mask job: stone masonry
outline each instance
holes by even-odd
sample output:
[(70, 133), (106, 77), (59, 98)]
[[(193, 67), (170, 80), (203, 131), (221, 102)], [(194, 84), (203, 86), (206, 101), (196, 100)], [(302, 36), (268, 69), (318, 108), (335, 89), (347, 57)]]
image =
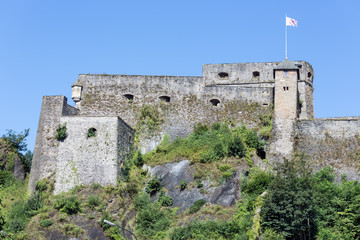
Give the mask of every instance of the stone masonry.
[[(219, 64), (211, 64), (203, 65), (203, 76), (160, 76), (81, 74), (72, 87), (72, 98), (75, 103), (75, 107), (68, 105), (65, 96), (44, 96), (36, 139), (33, 162), (29, 184), (29, 190), (34, 191), (36, 181), (48, 177), (55, 179), (55, 193), (66, 191), (78, 184), (100, 183), (104, 185), (115, 184), (121, 166), (126, 156), (130, 155), (135, 129), (141, 127), (140, 117), (144, 108), (150, 106), (157, 110), (160, 124), (154, 133), (141, 135), (138, 140), (143, 153), (153, 150), (167, 134), (171, 140), (189, 135), (197, 123), (210, 124), (219, 121), (228, 122), (234, 125), (246, 124), (251, 127), (259, 125), (259, 116), (274, 111), (273, 126), (270, 149), (274, 155), (290, 157), (296, 151), (315, 152), (318, 146), (306, 147), (306, 143), (314, 134), (318, 134), (318, 128), (311, 124), (328, 129), (335, 124), (335, 120), (326, 120), (326, 124), (316, 125), (314, 120), (313, 93), (313, 70), (310, 64), (304, 61), (291, 61), (287, 59), (282, 62)], [(337, 121), (336, 125), (340, 129), (345, 125), (351, 140), (357, 139), (359, 119), (352, 119), (353, 124)], [(66, 124), (68, 136), (63, 142), (55, 140), (56, 130), (59, 124)], [(96, 137), (87, 137), (89, 129), (96, 129)], [(324, 142), (321, 138), (317, 143), (321, 147)], [(339, 159), (329, 155), (327, 159)], [(307, 129), (317, 129), (312, 132)], [(352, 152), (352, 156), (358, 156)]]

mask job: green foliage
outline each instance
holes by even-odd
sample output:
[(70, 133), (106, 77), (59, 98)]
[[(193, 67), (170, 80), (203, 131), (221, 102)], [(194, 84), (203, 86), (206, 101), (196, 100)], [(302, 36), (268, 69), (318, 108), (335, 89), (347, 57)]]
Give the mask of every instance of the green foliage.
[(180, 183), (180, 191), (182, 191), (186, 189), (187, 185), (187, 181), (185, 180), (181, 180)]
[(201, 208), (206, 202), (206, 200), (202, 199), (195, 201), (193, 205), (190, 207), (189, 212), (191, 214), (193, 214), (199, 211)]
[(9, 212), (8, 213), (7, 220), (5, 224), (5, 228), (7, 231), (16, 233), (22, 231), (26, 226), (29, 220), (29, 216), (26, 210), (26, 202), (24, 201), (20, 201), (13, 204)]
[(164, 122), (164, 118), (163, 117), (156, 106), (146, 105), (141, 109), (140, 113), (136, 127), (137, 132), (139, 132), (143, 134), (149, 134), (151, 135), (157, 132), (160, 128), (161, 124), (165, 123)]
[(88, 198), (87, 202), (89, 207), (89, 208), (93, 209), (98, 206), (99, 206), (100, 202), (99, 196), (97, 195), (90, 195)]
[(240, 137), (235, 135), (231, 141), (228, 146), (228, 155), (230, 156), (237, 157), (241, 158), (245, 156), (246, 149), (244, 144), (241, 138)]
[(151, 202), (149, 195), (144, 193), (141, 193), (141, 194), (135, 197), (134, 200), (134, 205), (136, 210), (139, 210), (148, 208), (150, 206)]
[(54, 204), (54, 208), (59, 210), (68, 214), (75, 214), (79, 212), (80, 212), (80, 202), (76, 197), (76, 196), (65, 197), (64, 195), (60, 195)]
[(59, 141), (64, 141), (62, 140), (66, 139), (67, 135), (67, 130), (65, 122), (63, 125), (61, 125), (59, 124), (57, 129), (56, 132), (57, 132), (55, 138), (56, 139)]
[(241, 184), (241, 188), (242, 192), (243, 192), (250, 195), (254, 195), (256, 196), (262, 193), (267, 189), (273, 178), (272, 174), (269, 172), (261, 170), (260, 168), (254, 167), (255, 168), (251, 168), (248, 177), (244, 179), (243, 183)]
[(7, 231), (16, 233), (21, 231), (25, 228), (31, 217), (37, 214), (39, 209), (43, 206), (41, 194), (37, 192), (30, 198), (26, 201), (22, 200), (14, 203), (9, 211), (6, 219), (5, 228)]
[(180, 159), (188, 159), (193, 162), (210, 163), (215, 161), (219, 161), (227, 156), (243, 158), (248, 148), (262, 149), (263, 143), (256, 134), (255, 132), (244, 127), (234, 128), (230, 128), (228, 124), (214, 123), (210, 128), (207, 125), (199, 124), (194, 127), (194, 132), (188, 137), (174, 140), (172, 143), (163, 143), (154, 151), (144, 155), (145, 162), (150, 165), (161, 164), (168, 162), (176, 161)]
[(47, 183), (46, 179), (42, 179), (37, 181), (36, 180), (35, 186), (37, 191), (42, 192), (46, 190), (47, 188)]
[(53, 223), (53, 221), (49, 219), (45, 219), (40, 221), (40, 226), (44, 227), (48, 227), (52, 225)]
[(2, 187), (6, 187), (10, 185), (14, 180), (13, 176), (12, 175), (9, 171), (6, 171), (0, 170), (0, 186)]
[(19, 152), (28, 150), (27, 149), (26, 138), (29, 134), (29, 129), (26, 129), (22, 132), (17, 134), (15, 131), (11, 130), (7, 130), (7, 133), (3, 135), (2, 135), (1, 139), (2, 139), (14, 149), (18, 150)]
[(161, 194), (158, 200), (161, 205), (162, 206), (166, 207), (174, 205), (173, 204), (173, 198), (168, 195), (164, 194), (166, 193), (161, 193)]
[(265, 197), (265, 204), (261, 210), (262, 220), (263, 218), (262, 225), (265, 228), (271, 228), (277, 232), (282, 233), (287, 239), (311, 239), (315, 236), (316, 228), (315, 218), (316, 214), (314, 199), (314, 192), (311, 175), (311, 170), (303, 155), (290, 161), (285, 159), (283, 164), (279, 164), (274, 180), (270, 183), (269, 192)]
[(68, 224), (65, 224), (63, 227), (63, 231), (65, 235), (69, 235), (75, 237), (80, 237), (85, 231), (79, 227), (72, 223)]
[(88, 128), (87, 138), (95, 137), (96, 135), (96, 129), (94, 128), (90, 128), (89, 130)]
[[(144, 239), (154, 239), (154, 236), (158, 234), (159, 232), (167, 230), (169, 228), (171, 221), (169, 217), (166, 212), (160, 209), (160, 205), (155, 203), (154, 204), (150, 203), (150, 199), (147, 198), (142, 195), (136, 204), (134, 201), (136, 209), (138, 209), (136, 219), (136, 229)], [(146, 201), (149, 200), (149, 202)]]
[(33, 153), (29, 150), (28, 150), (23, 157), (24, 168), (25, 172), (30, 173), (32, 163)]
[(143, 167), (141, 166), (145, 163), (144, 162), (143, 156), (140, 150), (138, 150), (135, 155), (134, 157), (134, 161), (133, 159), (135, 165), (138, 167)]
[(161, 184), (160, 180), (156, 177), (153, 178), (148, 182), (146, 186), (145, 191), (151, 195), (153, 195), (157, 193), (157, 192), (161, 190)]
[(196, 240), (211, 239), (215, 240), (222, 239), (245, 239), (241, 237), (241, 230), (238, 225), (233, 222), (217, 221), (204, 221), (202, 222), (198, 221), (194, 221), (184, 226), (176, 228), (171, 232), (170, 237), (171, 240)]

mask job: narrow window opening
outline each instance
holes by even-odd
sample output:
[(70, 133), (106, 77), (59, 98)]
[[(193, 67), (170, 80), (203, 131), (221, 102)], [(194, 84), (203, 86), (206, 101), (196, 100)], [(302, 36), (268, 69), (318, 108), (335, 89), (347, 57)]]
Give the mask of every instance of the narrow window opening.
[(260, 74), (258, 71), (255, 71), (252, 73), (254, 78), (259, 78)]
[(268, 106), (268, 103), (263, 103), (264, 106)]
[(96, 131), (98, 131), (94, 128), (89, 128), (91, 129), (88, 129), (87, 137), (89, 138), (97, 136), (96, 135)]
[(302, 69), (302, 65), (300, 64), (299, 64), (296, 66), (300, 69)]
[(134, 98), (134, 95), (130, 94), (127, 94), (123, 95), (128, 101), (129, 102), (133, 102)]
[(289, 87), (283, 87), (284, 92), (285, 91), (289, 91)]
[(311, 72), (308, 72), (307, 76), (309, 77), (307, 78), (311, 78), (312, 76)]
[(164, 102), (170, 102), (170, 97), (168, 96), (160, 96), (159, 99)]
[(217, 75), (221, 78), (219, 79), (227, 79), (229, 77), (228, 73), (224, 72), (221, 72)]
[(217, 105), (221, 102), (217, 99), (211, 99), (210, 101), (213, 106), (219, 106)]
[(284, 77), (287, 77), (288, 75), (288, 71), (284, 71)]

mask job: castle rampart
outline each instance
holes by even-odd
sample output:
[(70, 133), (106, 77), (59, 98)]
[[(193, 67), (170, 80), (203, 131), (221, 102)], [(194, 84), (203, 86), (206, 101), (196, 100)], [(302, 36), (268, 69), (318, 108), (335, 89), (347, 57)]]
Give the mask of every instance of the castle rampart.
[[(347, 159), (355, 168), (357, 163), (354, 159), (359, 158), (359, 118), (306, 120), (314, 118), (313, 97), (313, 71), (311, 65), (304, 61), (291, 62), (286, 60), (281, 64), (277, 62), (263, 63), (213, 64), (203, 65), (203, 76), (160, 76), (80, 74), (78, 80), (73, 84), (72, 98), (76, 104), (76, 108), (69, 106), (64, 96), (45, 96), (43, 100), (29, 185), (29, 189), (33, 191), (37, 180), (51, 176), (56, 180), (55, 192), (65, 191), (78, 184), (88, 184), (95, 182), (105, 185), (115, 184), (125, 157), (129, 155), (134, 137), (134, 129), (141, 129), (141, 116), (144, 109), (150, 107), (158, 111), (157, 116), (160, 124), (151, 134), (147, 132), (139, 137), (139, 145), (143, 152), (152, 151), (167, 133), (171, 140), (189, 135), (197, 123), (210, 124), (218, 121), (227, 122), (237, 125), (245, 123), (251, 128), (260, 125), (260, 116), (274, 112), (273, 130), (271, 140), (272, 151), (287, 155), (299, 151), (314, 155), (319, 162), (330, 162), (355, 177), (355, 172), (343, 167), (342, 159)], [(59, 124), (66, 124), (68, 136), (64, 141), (55, 140), (56, 131)], [(339, 149), (343, 139), (347, 145)], [(292, 68), (283, 68), (285, 63)], [(92, 136), (95, 128), (96, 135)]]

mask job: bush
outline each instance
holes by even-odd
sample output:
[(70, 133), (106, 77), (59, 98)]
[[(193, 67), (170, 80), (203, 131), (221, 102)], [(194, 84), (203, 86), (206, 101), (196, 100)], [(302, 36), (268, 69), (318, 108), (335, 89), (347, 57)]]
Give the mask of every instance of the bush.
[(185, 180), (181, 180), (180, 183), (180, 191), (182, 191), (186, 189), (187, 185), (187, 181)]
[(24, 201), (20, 201), (15, 203), (14, 203), (8, 213), (7, 220), (5, 226), (5, 227), (8, 231), (16, 233), (21, 231), (24, 230), (29, 220), (29, 216), (26, 210), (26, 202)]
[(198, 123), (194, 128), (194, 134), (196, 135), (201, 134), (209, 130), (209, 127), (205, 124)]
[(242, 192), (244, 192), (248, 194), (251, 194), (258, 195), (262, 193), (267, 189), (273, 178), (273, 176), (268, 172), (264, 171), (259, 168), (253, 168), (251, 169), (249, 174), (242, 184), (241, 187)]
[(100, 204), (100, 201), (98, 195), (93, 195), (89, 196), (87, 201), (89, 208), (93, 209)]
[(237, 157), (241, 158), (245, 156), (246, 149), (244, 144), (240, 137), (238, 136), (234, 136), (231, 142), (229, 143), (228, 148), (228, 155), (230, 156)]
[(136, 152), (134, 160), (134, 164), (138, 167), (143, 167), (141, 166), (145, 163), (144, 162), (143, 156), (140, 150)]
[(45, 227), (51, 226), (53, 223), (53, 221), (49, 219), (45, 219), (45, 220), (40, 221), (40, 226)]
[(166, 215), (166, 213), (159, 208), (160, 207), (155, 204), (149, 204), (148, 207), (144, 208), (139, 211), (138, 212), (136, 218), (136, 230), (140, 232), (144, 239), (154, 239), (154, 236), (159, 232), (167, 230), (169, 227), (171, 222)]
[(163, 193), (162, 193), (159, 198), (158, 200), (162, 207), (163, 206), (168, 207), (168, 206), (172, 206), (173, 204), (173, 198), (168, 195), (167, 195)]
[(156, 177), (155, 177), (149, 181), (145, 189), (145, 191), (151, 195), (153, 195), (157, 193), (161, 188), (161, 184), (160, 180)]
[(194, 203), (191, 207), (190, 206), (189, 213), (192, 214), (198, 212), (201, 208), (206, 202), (206, 200), (202, 199), (200, 200), (199, 200), (195, 202)]
[(216, 221), (204, 221), (202, 222), (198, 221), (194, 221), (184, 226), (176, 228), (171, 232), (169, 236), (171, 240), (188, 240), (192, 239), (196, 240), (211, 239), (248, 239), (244, 233), (243, 235), (240, 228), (234, 222)]
[(262, 149), (264, 147), (264, 143), (260, 140), (255, 131), (250, 130), (246, 129), (245, 134), (245, 145), (246, 143), (247, 147), (257, 149)]
[(134, 201), (134, 205), (136, 210), (140, 210), (143, 209), (148, 208), (151, 203), (151, 201), (149, 195), (144, 193), (141, 193), (141, 194), (135, 197)]
[(55, 138), (59, 141), (63, 141), (67, 136), (67, 131), (66, 124), (61, 125), (59, 124), (57, 129), (56, 132), (57, 132)]
[(80, 212), (80, 202), (75, 196), (71, 196), (66, 198), (63, 196), (59, 196), (61, 197), (57, 199), (54, 204), (54, 208), (59, 210), (68, 214), (75, 214), (79, 212)]

